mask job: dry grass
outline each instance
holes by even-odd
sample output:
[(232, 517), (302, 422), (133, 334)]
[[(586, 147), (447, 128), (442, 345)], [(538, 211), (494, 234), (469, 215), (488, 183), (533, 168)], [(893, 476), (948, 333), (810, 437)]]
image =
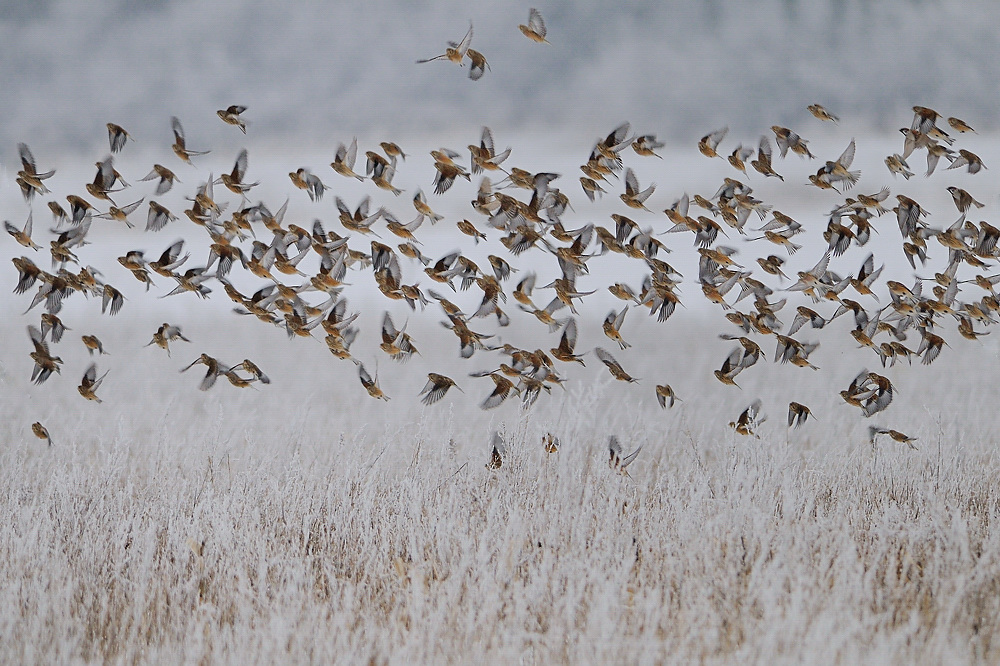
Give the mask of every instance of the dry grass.
[[(311, 384), (256, 394), (224, 386), (192, 396), (193, 377), (135, 379), (99, 407), (70, 399), (46, 421), (57, 443), (50, 449), (30, 437), (19, 417), (0, 427), (6, 445), (0, 458), (0, 655), (5, 663), (127, 662), (622, 662), (995, 662), (1000, 656), (995, 640), (1000, 622), (1000, 493), (992, 421), (974, 425), (944, 421), (921, 391), (949, 390), (952, 373), (943, 368), (923, 372), (939, 385), (907, 385), (893, 418), (921, 437), (919, 451), (867, 444), (851, 408), (813, 396), (820, 422), (786, 436), (778, 386), (759, 389), (772, 414), (759, 439), (736, 437), (697, 392), (719, 390), (689, 382), (685, 403), (667, 413), (604, 380), (540, 404), (524, 417), (511, 405), (490, 416), (457, 402), (426, 410), (357, 398), (359, 387)], [(628, 479), (607, 469), (604, 446), (609, 432), (617, 432), (627, 447), (645, 445)], [(42, 408), (17, 367), (4, 380), (11, 411), (28, 415)], [(491, 427), (505, 428), (510, 453), (501, 470), (485, 469)], [(563, 449), (547, 457), (539, 436), (550, 429), (562, 436)], [(962, 381), (976, 382), (977, 370), (971, 366)]]

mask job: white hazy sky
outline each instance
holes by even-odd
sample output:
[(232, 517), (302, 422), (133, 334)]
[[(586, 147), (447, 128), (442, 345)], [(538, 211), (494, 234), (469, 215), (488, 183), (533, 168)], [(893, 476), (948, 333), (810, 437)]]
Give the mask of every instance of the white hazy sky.
[[(1, 0), (0, 11), (0, 142), (7, 163), (17, 141), (27, 141), (38, 152), (49, 149), (89, 152), (104, 140), (103, 123), (117, 121), (139, 137), (170, 140), (168, 117), (181, 116), (191, 137), (219, 131), (214, 110), (233, 103), (248, 105), (256, 139), (286, 146), (312, 146), (336, 136), (376, 132), (408, 139), (461, 126), (489, 125), (506, 135), (517, 131), (586, 130), (585, 137), (625, 120), (676, 141), (686, 141), (724, 123), (742, 132), (803, 120), (807, 103), (819, 102), (871, 128), (890, 132), (913, 103), (946, 108), (951, 116), (970, 117), (986, 130), (997, 127), (996, 91), (1000, 86), (1000, 41), (994, 28), (1000, 16), (1000, 3), (960, 0), (877, 2), (866, 0), (761, 0), (753, 3), (694, 0), (654, 3), (537, 2), (549, 25), (550, 46), (534, 44), (519, 34), (517, 24), (526, 21), (529, 4), (447, 0), (297, 3), (229, 0), (207, 3), (191, 0), (37, 0)], [(471, 19), (476, 27), (473, 47), (484, 52), (493, 69), (476, 83), (451, 63), (415, 64), (415, 60), (441, 53), (446, 41), (461, 39)]]

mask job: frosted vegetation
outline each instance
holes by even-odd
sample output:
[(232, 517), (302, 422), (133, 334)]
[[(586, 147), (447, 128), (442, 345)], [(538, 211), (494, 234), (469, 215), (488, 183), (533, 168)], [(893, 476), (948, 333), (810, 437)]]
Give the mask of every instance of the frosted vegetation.
[[(191, 395), (118, 417), (69, 410), (49, 422), (67, 433), (50, 448), (21, 439), (9, 420), (0, 430), (6, 445), (0, 458), (0, 644), (6, 662), (125, 661), (379, 661), (676, 662), (802, 661), (927, 663), (996, 662), (1000, 598), (997, 472), (993, 417), (970, 423), (909, 412), (925, 425), (919, 452), (893, 445), (873, 450), (863, 437), (820, 432), (788, 438), (781, 424), (765, 425), (760, 439), (737, 437), (713, 421), (714, 404), (690, 400), (670, 414), (612, 401), (605, 384), (569, 395), (566, 410), (504, 419), (509, 456), (500, 470), (488, 470), (487, 429), (453, 413), (400, 420), (368, 411), (360, 428), (334, 395), (303, 404), (272, 395), (265, 412), (241, 397), (222, 400)], [(605, 439), (609, 431), (644, 449), (629, 479), (607, 469)], [(539, 437), (550, 430), (562, 438), (558, 454), (544, 454)], [(833, 409), (820, 415), (829, 429), (838, 418)], [(13, 409), (28, 409), (25, 399), (13, 397)], [(950, 371), (934, 377), (948, 385)]]

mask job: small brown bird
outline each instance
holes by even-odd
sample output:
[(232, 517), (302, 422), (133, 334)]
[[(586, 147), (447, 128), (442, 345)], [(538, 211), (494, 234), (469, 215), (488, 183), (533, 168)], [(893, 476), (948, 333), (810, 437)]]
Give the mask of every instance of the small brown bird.
[(623, 448), (616, 435), (611, 435), (608, 442), (609, 456), (609, 467), (614, 470), (617, 470), (625, 476), (630, 476), (626, 468), (632, 464), (642, 449), (642, 444), (628, 455), (623, 457)]
[(36, 422), (31, 425), (32, 432), (37, 438), (47, 440), (48, 446), (52, 446), (52, 441), (50, 436), (46, 428), (39, 422)]
[(237, 105), (231, 105), (225, 109), (216, 111), (218, 115), (225, 123), (239, 127), (242, 132), (246, 135), (246, 121), (239, 115), (247, 110), (247, 106)]
[(615, 379), (631, 383), (635, 383), (640, 380), (631, 376), (625, 371), (616, 359), (608, 352), (602, 348), (598, 347), (594, 349), (595, 355), (607, 366), (609, 371)]
[(21, 245), (36, 250), (42, 249), (31, 238), (33, 227), (33, 216), (30, 211), (23, 229), (19, 229), (8, 221), (4, 220), (4, 229)]
[(495, 384), (494, 390), (480, 403), (480, 407), (484, 410), (490, 410), (500, 405), (513, 393), (521, 396), (521, 391), (514, 385), (512, 381), (498, 372), (489, 372), (484, 376), (489, 376)]
[(698, 148), (701, 153), (707, 157), (713, 158), (718, 156), (717, 148), (728, 132), (729, 128), (727, 126), (710, 133), (701, 138), (698, 144)]
[(738, 434), (746, 436), (755, 435), (754, 430), (761, 424), (766, 421), (766, 417), (760, 417), (760, 411), (762, 404), (760, 399), (755, 399), (752, 404), (743, 411), (735, 422), (730, 422), (729, 426), (735, 429)]
[(986, 168), (979, 156), (965, 149), (958, 150), (959, 156), (953, 160), (950, 166), (946, 170), (956, 169), (965, 166), (969, 174), (976, 174), (981, 170)]
[(374, 378), (368, 373), (361, 362), (355, 359), (351, 359), (357, 364), (359, 377), (360, 381), (362, 385), (371, 397), (387, 401), (390, 399), (382, 390), (378, 385), (378, 375), (377, 370)]
[(82, 397), (100, 403), (103, 401), (95, 394), (109, 371), (106, 371), (99, 379), (97, 376), (97, 366), (93, 362), (87, 369), (78, 387), (78, 391)]
[(31, 380), (36, 384), (40, 384), (47, 380), (53, 372), (61, 374), (62, 358), (51, 356), (48, 345), (39, 329), (32, 325), (28, 325), (27, 330), (34, 348), (30, 355), (35, 364), (32, 371)]
[(836, 124), (839, 122), (839, 117), (829, 112), (829, 111), (819, 104), (812, 104), (807, 107), (807, 110), (815, 117), (820, 120), (832, 122)]
[(164, 194), (170, 190), (175, 182), (181, 182), (173, 171), (162, 165), (158, 164), (154, 164), (150, 172), (139, 181), (150, 181), (157, 180), (156, 195), (160, 195)]
[(495, 470), (501, 468), (503, 464), (503, 459), (507, 452), (503, 439), (498, 431), (494, 431), (491, 438), (491, 445), (492, 449), (490, 459), (486, 465), (487, 468)]
[(653, 193), (656, 187), (655, 183), (650, 184), (646, 189), (640, 191), (638, 181), (636, 176), (632, 169), (628, 167), (625, 172), (625, 193), (620, 195), (621, 200), (629, 207), (649, 211), (644, 203)]
[(789, 403), (788, 414), (788, 426), (789, 428), (802, 426), (812, 414), (809, 408), (800, 403), (793, 401)]
[(223, 365), (218, 360), (204, 353), (197, 359), (180, 371), (181, 373), (185, 372), (197, 364), (204, 364), (207, 369), (206, 374), (199, 386), (199, 390), (206, 391), (214, 385), (218, 376), (223, 373), (222, 370)]
[(975, 130), (961, 119), (954, 117), (949, 117), (947, 120), (948, 124), (956, 131), (960, 133), (975, 132)]
[(211, 151), (195, 151), (187, 149), (183, 127), (177, 117), (171, 117), (171, 125), (174, 136), (174, 144), (171, 146), (175, 154), (186, 163), (192, 164), (190, 158), (194, 156), (198, 156), (207, 154)]
[(680, 399), (676, 397), (674, 390), (668, 385), (656, 385), (655, 392), (659, 405), (664, 409), (673, 407), (676, 401), (680, 401)]
[(543, 448), (547, 454), (552, 454), (557, 453), (561, 445), (560, 438), (550, 433), (545, 433), (542, 437)]
[(258, 381), (264, 384), (270, 384), (271, 381), (267, 375), (263, 373), (259, 367), (255, 363), (248, 359), (244, 359), (241, 363), (229, 368), (227, 372), (232, 372), (239, 369), (243, 370), (252, 376), (253, 380)]
[(108, 353), (105, 351), (101, 342), (96, 336), (90, 335), (82, 335), (82, 340), (88, 351), (91, 356), (96, 352), (100, 355), (104, 355)]
[(232, 169), (229, 173), (222, 173), (219, 179), (214, 182), (223, 184), (226, 188), (235, 193), (243, 195), (255, 186), (259, 185), (260, 181), (249, 183), (244, 182), (244, 180), (248, 166), (248, 151), (244, 148), (238, 155)]
[(180, 327), (171, 325), (168, 323), (163, 323), (154, 334), (150, 342), (144, 346), (149, 346), (155, 344), (167, 351), (168, 357), (170, 356), (169, 342), (178, 339), (187, 342), (191, 341), (182, 335)]
[(428, 373), (428, 381), (418, 395), (424, 395), (421, 402), (426, 405), (430, 405), (435, 403), (442, 399), (452, 386), (461, 391), (453, 379), (446, 376), (435, 373)]
[(983, 208), (985, 204), (978, 201), (966, 190), (954, 186), (950, 186), (946, 189), (952, 195), (954, 203), (959, 212), (964, 214), (973, 206), (979, 208)]
[(608, 338), (617, 342), (622, 350), (629, 348), (631, 345), (624, 340), (621, 335), (620, 329), (623, 325), (629, 306), (627, 304), (620, 313), (613, 310), (606, 316), (603, 325), (603, 331)]
[(539, 43), (549, 43), (546, 38), (547, 30), (543, 19), (539, 11), (534, 8), (530, 8), (528, 21), (527, 25), (521, 23), (518, 27), (521, 32), (528, 38), (533, 41)]
[(917, 450), (917, 448), (913, 443), (918, 438), (908, 436), (901, 432), (891, 429), (887, 429), (872, 425), (869, 428), (869, 435), (870, 441), (873, 446), (876, 444), (876, 439), (878, 435), (887, 435), (893, 440), (897, 442), (906, 444), (911, 450)]
[(473, 34), (473, 26), (470, 20), (470, 27), (460, 43), (448, 42), (449, 46), (446, 48), (445, 53), (427, 59), (417, 60), (418, 64), (444, 59), (461, 66), (469, 48)]
[(485, 73), (485, 71), (491, 69), (484, 55), (478, 51), (470, 48), (466, 50), (470, 61), (469, 78), (475, 81), (480, 79)]
[(110, 149), (112, 153), (120, 152), (124, 147), (127, 141), (133, 138), (123, 127), (113, 123), (107, 123), (107, 128), (109, 136)]
[(885, 158), (885, 163), (890, 172), (895, 176), (897, 174), (902, 176), (907, 180), (914, 175), (914, 172), (910, 171), (907, 162), (898, 154), (894, 154)]
[(349, 147), (340, 142), (335, 154), (334, 160), (330, 165), (337, 173), (346, 177), (353, 177), (361, 181), (366, 178), (358, 174), (353, 171), (357, 156), (357, 138), (355, 137)]
[(558, 347), (550, 350), (552, 354), (553, 358), (565, 362), (576, 362), (585, 367), (584, 359), (581, 356), (574, 353), (577, 337), (577, 326), (575, 318), (569, 318), (563, 330)]

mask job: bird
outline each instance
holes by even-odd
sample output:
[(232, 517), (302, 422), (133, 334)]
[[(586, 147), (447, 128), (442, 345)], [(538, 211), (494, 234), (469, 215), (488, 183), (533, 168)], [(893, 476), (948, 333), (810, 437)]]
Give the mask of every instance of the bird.
[(644, 202), (654, 193), (656, 186), (655, 182), (651, 184), (645, 189), (640, 191), (638, 181), (633, 170), (630, 167), (625, 170), (625, 193), (620, 195), (622, 201), (631, 208), (640, 209), (648, 211)]
[(642, 445), (640, 445), (628, 455), (623, 455), (624, 450), (616, 435), (611, 435), (608, 442), (609, 456), (609, 467), (620, 472), (624, 476), (630, 476), (627, 469), (635, 460), (642, 449)]
[(788, 412), (788, 426), (789, 428), (802, 426), (812, 414), (811, 410), (806, 406), (800, 403), (793, 401), (789, 403)]
[(172, 147), (173, 152), (181, 159), (188, 164), (192, 164), (190, 157), (205, 155), (212, 151), (194, 151), (187, 148), (184, 131), (179, 119), (176, 117), (171, 117), (171, 126), (174, 136), (174, 143)]
[(629, 307), (627, 304), (619, 313), (613, 310), (606, 316), (603, 325), (603, 331), (608, 338), (617, 342), (622, 350), (628, 349), (631, 345), (622, 338), (620, 331)]
[(4, 220), (4, 228), (20, 245), (37, 251), (42, 247), (33, 241), (31, 237), (33, 229), (33, 216), (30, 211), (28, 217), (22, 229), (19, 229), (8, 221)]
[(355, 173), (353, 169), (356, 162), (357, 154), (357, 140), (355, 136), (350, 145), (346, 146), (342, 143), (339, 144), (335, 154), (334, 161), (329, 165), (339, 174), (348, 177), (353, 177), (363, 182), (365, 177)]
[(251, 375), (254, 381), (259, 381), (264, 384), (270, 384), (271, 382), (270, 378), (260, 370), (260, 368), (252, 361), (248, 359), (244, 359), (242, 362), (228, 369), (227, 372), (231, 372), (240, 369)]
[(760, 399), (755, 399), (746, 409), (742, 411), (737, 420), (728, 424), (739, 434), (746, 436), (752, 435), (756, 436), (754, 430), (766, 420), (766, 416), (761, 416), (760, 412), (762, 403)]
[(93, 355), (94, 351), (100, 355), (104, 355), (108, 353), (105, 351), (101, 342), (95, 335), (85, 335), (81, 337), (83, 342), (88, 351), (89, 355)]
[(186, 342), (190, 342), (189, 338), (184, 337), (181, 331), (180, 327), (164, 322), (153, 335), (152, 340), (144, 346), (149, 346), (154, 344), (160, 347), (166, 351), (169, 358), (170, 354), (169, 343), (178, 339)]
[(546, 38), (547, 32), (543, 18), (540, 12), (534, 8), (529, 8), (529, 16), (527, 24), (520, 24), (518, 27), (522, 34), (532, 41), (539, 43), (549, 43)]
[(507, 452), (503, 439), (499, 432), (494, 431), (491, 436), (491, 453), (490, 458), (486, 465), (487, 468), (495, 470), (502, 467), (504, 458)]
[(638, 382), (639, 380), (629, 375), (612, 355), (601, 347), (596, 347), (593, 351), (596, 356), (606, 365), (609, 371), (615, 379), (630, 383)]
[(428, 373), (428, 381), (418, 395), (423, 395), (421, 402), (426, 405), (434, 404), (443, 398), (450, 388), (454, 387), (461, 391), (453, 379), (443, 375), (431, 372), (433, 373)]
[(453, 42), (447, 42), (449, 44), (444, 53), (427, 59), (417, 60), (417, 64), (420, 64), (437, 60), (444, 59), (461, 66), (469, 48), (473, 35), (473, 23), (470, 21), (469, 29), (461, 41), (457, 43)]
[(657, 385), (655, 388), (655, 393), (658, 402), (663, 409), (672, 408), (676, 401), (681, 401), (676, 396), (674, 391), (670, 385)]
[(820, 120), (832, 122), (836, 124), (839, 122), (839, 117), (831, 113), (820, 104), (812, 104), (807, 107), (807, 110), (815, 117)]
[(550, 350), (554, 359), (566, 362), (575, 362), (585, 367), (585, 361), (581, 356), (574, 353), (577, 340), (577, 327), (576, 320), (571, 317), (567, 321), (560, 337), (559, 346)]
[(106, 371), (101, 377), (97, 378), (97, 367), (95, 363), (91, 363), (86, 370), (78, 387), (78, 391), (85, 399), (94, 401), (102, 404), (102, 400), (96, 394), (96, 393), (109, 371)]
[(378, 377), (377, 370), (374, 378), (367, 372), (362, 362), (352, 358), (357, 365), (359, 378), (362, 385), (371, 397), (385, 401), (389, 401), (390, 398), (381, 389), (378, 384)]
[(110, 149), (112, 153), (120, 152), (124, 147), (127, 141), (133, 138), (123, 127), (113, 123), (107, 123), (106, 125), (109, 137)]
[(897, 442), (906, 444), (911, 450), (917, 450), (917, 447), (912, 443), (918, 439), (909, 436), (899, 431), (891, 429), (887, 429), (872, 425), (869, 428), (869, 438), (872, 445), (876, 445), (876, 439), (878, 435), (887, 435), (893, 440)]
[(207, 391), (215, 384), (217, 377), (223, 373), (222, 367), (227, 367), (217, 359), (206, 354), (202, 353), (197, 359), (187, 366), (180, 370), (181, 374), (197, 364), (202, 364), (206, 366), (206, 374), (199, 386), (199, 390), (203, 391)]
[(722, 140), (724, 139), (729, 130), (728, 125), (710, 133), (701, 138), (698, 144), (699, 151), (707, 157), (714, 157), (718, 156), (717, 149)]
[(231, 105), (224, 109), (218, 110), (217, 115), (226, 123), (238, 127), (244, 135), (246, 133), (246, 121), (240, 115), (247, 110), (247, 106), (237, 105)]
[(48, 446), (52, 446), (52, 440), (47, 429), (39, 422), (34, 422), (31, 426), (32, 432), (37, 438), (47, 440)]

